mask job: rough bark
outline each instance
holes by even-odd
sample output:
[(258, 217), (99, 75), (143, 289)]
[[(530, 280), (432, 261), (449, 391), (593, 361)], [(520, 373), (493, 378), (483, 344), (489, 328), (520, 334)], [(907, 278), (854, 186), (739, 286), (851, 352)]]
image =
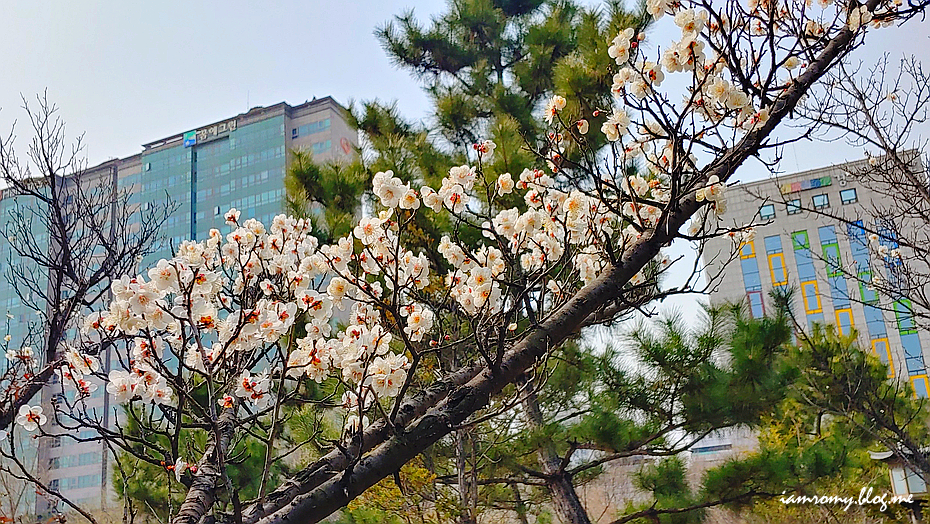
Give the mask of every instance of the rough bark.
[(474, 447), (473, 437), (467, 429), (455, 431), (456, 447), (456, 461), (458, 480), (457, 486), (459, 493), (461, 508), (461, 512), (458, 519), (459, 524), (477, 524), (477, 483), (473, 464), (470, 472), (469, 469), (468, 460), (470, 453), (470, 449)]
[[(621, 296), (623, 285), (676, 237), (677, 232), (700, 207), (692, 194), (680, 200), (655, 230), (646, 233), (611, 266), (542, 323), (527, 333), (523, 339), (506, 353), (498, 370), (482, 369), (477, 364), (454, 374), (456, 379), (468, 379), (469, 374), (480, 369), (467, 383), (451, 392), (456, 380), (444, 380), (435, 390), (427, 391), (406, 402), (396, 421), (397, 434), (389, 438), (386, 424), (381, 422), (366, 431), (359, 453), (373, 449), (350, 470), (341, 471), (351, 462), (339, 452), (331, 453), (287, 482), (261, 502), (248, 507), (244, 524), (272, 524), (290, 522), (318, 522), (345, 505), (365, 490), (392, 473), (462, 424), (469, 416), (487, 405), (492, 397), (519, 377), (550, 349), (559, 345), (581, 327), (588, 317)], [(855, 33), (844, 28), (775, 101), (771, 108), (769, 120), (743, 137), (739, 142), (708, 165), (699, 176), (702, 181), (715, 176), (726, 182), (745, 160), (757, 153), (761, 144), (795, 107), (800, 99), (851, 46)], [(868, 5), (873, 9), (879, 0), (871, 0)], [(413, 421), (407, 428), (406, 421)]]
[[(659, 247), (666, 242), (642, 242), (625, 257), (624, 263), (608, 270), (577, 294), (547, 320), (528, 333), (522, 341), (504, 355), (499, 371), (484, 369), (479, 375), (455, 391), (414, 423), (410, 428), (377, 447), (351, 470), (337, 475), (311, 492), (296, 498), (281, 509), (259, 521), (263, 524), (291, 522), (318, 522), (350, 501), (382, 478), (393, 472), (466, 421), (469, 416), (489, 403), (491, 397), (513, 382), (550, 349), (559, 345), (595, 310), (619, 296), (622, 287), (635, 272), (659, 252)], [(692, 200), (690, 213), (697, 208)], [(652, 237), (661, 237), (662, 233), (655, 233)]]
[[(589, 517), (573, 485), (571, 475), (563, 468), (562, 459), (559, 455), (553, 442), (547, 440), (537, 451), (537, 457), (542, 472), (547, 475), (545, 482), (550, 494), (554, 508), (561, 521), (566, 524), (591, 524)], [(536, 394), (531, 381), (526, 381), (528, 393), (522, 403), (527, 426), (532, 430), (539, 430), (543, 428), (544, 422)]]
[(216, 429), (212, 438), (204, 452), (204, 457), (199, 463), (190, 488), (172, 524), (197, 524), (211, 509), (214, 504), (217, 489), (222, 483), (224, 473), (223, 468), (226, 459), (225, 455), (235, 433), (235, 426), (236, 422), (235, 409), (231, 408), (223, 411), (217, 419)]
[[(661, 247), (672, 241), (679, 230), (700, 207), (692, 194), (681, 200), (679, 204), (656, 229), (644, 235), (624, 253), (618, 263), (601, 274), (507, 353), (497, 374), (487, 369), (428, 411), (407, 430), (377, 447), (351, 471), (336, 473), (322, 485), (295, 498), (280, 509), (260, 520), (262, 524), (298, 522), (318, 522), (400, 467), (450, 432), (470, 415), (487, 404), (492, 396), (514, 381), (550, 348), (559, 345), (591, 315), (620, 295), (624, 284), (660, 252)], [(760, 145), (795, 107), (800, 99), (850, 47), (855, 33), (844, 28), (782, 95), (773, 104), (768, 121), (744, 136), (742, 140), (707, 166), (701, 175), (703, 180), (715, 175), (722, 181), (726, 182), (745, 160), (758, 152)], [(873, 0), (869, 4), (873, 9), (878, 0)]]
[(517, 514), (521, 524), (529, 524), (527, 516), (527, 508), (525, 503), (522, 498), (519, 488), (515, 483), (509, 484), (514, 497), (514, 510)]
[[(286, 482), (270, 493), (262, 500), (251, 504), (243, 513), (243, 524), (254, 524), (266, 515), (279, 510), (296, 497), (315, 489), (347, 467), (355, 458), (387, 440), (391, 435), (391, 431), (384, 419), (375, 422), (366, 430), (359, 442), (355, 442), (344, 451), (337, 449), (330, 452), (302, 470)], [(417, 418), (423, 415), (456, 388), (465, 384), (479, 374), (484, 368), (484, 364), (474, 364), (447, 375), (403, 402), (394, 423), (398, 427), (404, 427)]]

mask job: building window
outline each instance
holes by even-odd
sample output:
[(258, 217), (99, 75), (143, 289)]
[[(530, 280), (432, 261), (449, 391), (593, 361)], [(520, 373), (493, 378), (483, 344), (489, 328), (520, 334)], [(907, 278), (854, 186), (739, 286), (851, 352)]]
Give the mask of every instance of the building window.
[(722, 451), (726, 451), (732, 449), (732, 444), (720, 444), (722, 445), (705, 446), (692, 448), (692, 454), (701, 454), (718, 452)]
[(775, 218), (775, 208), (773, 204), (762, 205), (759, 212), (760, 216), (763, 220), (769, 220)]
[(853, 316), (851, 308), (847, 308), (843, 309), (839, 309), (835, 310), (836, 322), (840, 335), (849, 335), (852, 331), (854, 324)]
[(810, 246), (809, 237), (806, 230), (802, 231), (792, 232), (792, 238), (793, 248), (795, 251), (805, 249), (809, 250)]
[(101, 462), (101, 454), (98, 452), (91, 452), (87, 453), (83, 453), (78, 456), (78, 465), (82, 466), (85, 465), (96, 464)]
[(818, 286), (817, 281), (808, 281), (801, 283), (802, 296), (807, 314), (821, 313), (822, 311)]
[(911, 302), (907, 299), (900, 299), (895, 301), (893, 306), (896, 318), (898, 328), (901, 334), (907, 334), (918, 333), (913, 322), (912, 315)]
[(774, 286), (779, 286), (787, 284), (787, 273), (784, 262), (784, 257), (782, 253), (774, 253), (768, 256), (770, 273), (771, 280)]
[(792, 215), (797, 214), (801, 212), (801, 204), (800, 199), (794, 199), (786, 202), (786, 211), (788, 215)]
[[(925, 376), (912, 377), (911, 381), (914, 388), (914, 393), (917, 398), (928, 398), (928, 378)], [(908, 483), (919, 481), (919, 477), (915, 479), (914, 477), (908, 477)]]
[(747, 297), (750, 313), (753, 318), (763, 318), (765, 311), (764, 304), (761, 291), (747, 291)]
[(883, 364), (884, 363), (888, 368), (890, 377), (894, 377), (894, 370), (893, 357), (888, 342), (888, 338), (876, 338), (871, 341), (873, 351)]
[(829, 200), (827, 194), (813, 195), (812, 201), (814, 209), (823, 209), (829, 207)]
[(851, 188), (840, 191), (840, 196), (842, 204), (849, 204), (854, 203), (858, 201), (856, 190), (855, 188)]

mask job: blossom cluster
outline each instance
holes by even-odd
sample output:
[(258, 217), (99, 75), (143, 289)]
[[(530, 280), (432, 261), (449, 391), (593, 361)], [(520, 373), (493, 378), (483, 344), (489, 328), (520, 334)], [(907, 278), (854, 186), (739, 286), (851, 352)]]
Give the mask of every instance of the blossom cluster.
[[(526, 209), (505, 208), (479, 226), (490, 242), (471, 247), (444, 236), (437, 249), (452, 269), (433, 280), (427, 255), (404, 249), (395, 213), (425, 209), (466, 219), (476, 216), (468, 205), (479, 173), (475, 166), (452, 167), (437, 190), (425, 185), (418, 192), (387, 170), (374, 176), (373, 190), (384, 210), (361, 218), (350, 234), (329, 245), (319, 245), (307, 220), (277, 215), (268, 228), (254, 218), (242, 221), (236, 209), (225, 215), (231, 230), (224, 235), (213, 229), (205, 241), (183, 243), (173, 258), (160, 261), (143, 276), (123, 277), (112, 284), (113, 299), (106, 311), (94, 313), (86, 319), (84, 332), (131, 339), (124, 369), (112, 369), (107, 376), (107, 390), (118, 404), (133, 401), (171, 405), (177, 396), (173, 388), (195, 373), (230, 385), (213, 400), (223, 408), (245, 404), (258, 411), (268, 408), (283, 392), (276, 377), (321, 381), (336, 375), (356, 396), (389, 399), (399, 395), (411, 366), (406, 353), (393, 347), (425, 343), (437, 322), (435, 310), (415, 297), (432, 281), (445, 283), (448, 295), (466, 315), (490, 319), (500, 314), (507, 304), (507, 284), (516, 274), (541, 274), (571, 254), (569, 261), (580, 284), (591, 281), (608, 265), (603, 243), (611, 239), (634, 240), (643, 228), (654, 227), (662, 209), (648, 204), (625, 206), (620, 216), (593, 194), (559, 189), (551, 175), (537, 169), (525, 169), (517, 179), (504, 173), (495, 181), (498, 195), (521, 191)], [(668, 186), (657, 178), (632, 177), (624, 190), (632, 197), (668, 200)], [(69, 359), (72, 379), (100, 370), (96, 359), (75, 352)], [(284, 360), (263, 359), (267, 346), (289, 340)], [(549, 290), (558, 295), (572, 283), (543, 280)], [(345, 328), (336, 332), (333, 318), (339, 310), (344, 312)], [(178, 372), (168, 369), (173, 356), (179, 362)], [(483, 150), (494, 151), (493, 143), (483, 142)], [(390, 320), (382, 313), (392, 305)], [(506, 260), (519, 261), (515, 269)]]
[[(477, 164), (452, 166), (437, 186), (402, 179), (389, 170), (374, 174), (371, 187), (379, 208), (361, 217), (347, 236), (320, 246), (308, 220), (279, 215), (267, 226), (232, 209), (226, 216), (229, 232), (211, 231), (208, 239), (181, 243), (175, 257), (161, 261), (144, 275), (114, 281), (111, 307), (87, 318), (85, 331), (132, 339), (125, 369), (109, 371), (107, 390), (120, 402), (137, 401), (170, 404), (176, 396), (173, 389), (195, 374), (227, 386), (212, 400), (227, 409), (244, 403), (257, 410), (266, 409), (286, 394), (287, 381), (337, 379), (355, 398), (355, 407), (399, 395), (411, 372), (410, 353), (421, 345), (435, 347), (439, 313), (469, 316), (478, 325), (504, 318), (524, 282), (557, 298), (596, 279), (609, 265), (609, 252), (628, 246), (659, 224), (672, 203), (673, 187), (704, 205), (707, 211), (692, 222), (692, 236), (703, 230), (705, 218), (727, 212), (726, 185), (714, 176), (705, 181), (686, 137), (672, 135), (657, 113), (642, 110), (646, 103), (673, 104), (657, 92), (669, 74), (688, 73), (693, 78), (685, 100), (695, 126), (728, 126), (735, 133), (750, 132), (769, 121), (766, 97), (758, 95), (706, 42), (710, 34), (747, 24), (667, 0), (648, 0), (646, 9), (655, 19), (670, 14), (682, 37), (648, 59), (641, 48), (642, 34), (628, 27), (611, 38), (607, 53), (616, 65), (612, 78), (614, 101), (608, 111), (594, 111), (604, 137), (626, 162), (640, 157), (646, 169), (635, 175), (617, 168), (599, 176), (594, 187), (560, 181), (556, 157), (565, 139), (587, 134), (589, 121), (579, 115), (563, 120), (569, 102), (560, 94), (549, 98), (543, 116), (550, 126), (550, 170), (526, 169), (518, 174), (483, 172), (496, 147), (490, 140), (476, 142)], [(438, 261), (403, 246), (406, 220), (416, 213), (450, 214), (453, 223), (481, 231), (485, 240), (466, 244), (451, 232), (437, 240)], [(97, 371), (79, 354), (68, 366), (73, 378)], [(780, 51), (781, 66), (789, 72), (801, 66), (798, 52)], [(849, 17), (850, 25), (868, 23), (873, 13), (857, 11)], [(491, 202), (484, 201), (475, 191), (492, 185)], [(661, 255), (650, 266), (662, 270), (670, 261)], [(630, 281), (634, 286), (648, 280), (641, 272)], [(523, 197), (520, 207), (499, 204)], [(178, 371), (169, 370), (170, 356), (176, 357)], [(349, 425), (364, 425), (361, 413)], [(284, 347), (273, 356), (268, 346)], [(425, 296), (449, 301), (440, 305)]]
[[(429, 269), (425, 257), (399, 249), (398, 238), (386, 219), (370, 217), (361, 221), (351, 236), (343, 238), (333, 245), (321, 246), (310, 233), (310, 222), (280, 215), (268, 227), (253, 218), (240, 223), (240, 213), (233, 209), (225, 216), (232, 229), (225, 237), (215, 229), (204, 242), (183, 242), (174, 258), (160, 261), (143, 276), (119, 278), (112, 286), (113, 298), (108, 310), (88, 316), (84, 332), (133, 338), (127, 369), (115, 369), (109, 372), (107, 390), (119, 404), (133, 399), (169, 405), (175, 397), (166, 375), (167, 352), (182, 360), (184, 371), (209, 376), (230, 376), (232, 386), (215, 400), (222, 406), (232, 406), (236, 399), (260, 411), (273, 403), (275, 396), (271, 374), (282, 371), (290, 378), (308, 377), (319, 382), (340, 369), (345, 380), (385, 398), (396, 395), (409, 367), (405, 356), (389, 351), (392, 334), (381, 324), (379, 311), (371, 305), (383, 295), (383, 284), (356, 277), (348, 265), (352, 260), (361, 274), (401, 276), (384, 281), (398, 295), (422, 288), (427, 282)], [(254, 362), (266, 346), (293, 332), (297, 319), (303, 319), (304, 336), (297, 338), (281, 369), (267, 369), (258, 373), (241, 362)], [(412, 301), (405, 308), (407, 323), (403, 330), (413, 342), (421, 340), (432, 328), (433, 312)], [(376, 189), (383, 202), (404, 208), (406, 190), (387, 174), (381, 174)], [(344, 309), (350, 300), (352, 316), (346, 330), (332, 333), (334, 309)], [(96, 361), (77, 354), (70, 372), (100, 366)]]

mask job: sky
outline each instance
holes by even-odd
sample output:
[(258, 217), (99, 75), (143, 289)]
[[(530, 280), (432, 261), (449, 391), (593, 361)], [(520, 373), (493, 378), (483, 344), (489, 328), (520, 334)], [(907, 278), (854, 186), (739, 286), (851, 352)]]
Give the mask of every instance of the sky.
[(348, 1), (256, 2), (252, 1), (136, 2), (97, 0), (90, 2), (16, 2), (4, 0), (0, 31), (0, 130), (7, 132), (17, 118), (17, 136), (27, 137), (21, 95), (29, 99), (47, 90), (49, 100), (57, 104), (70, 136), (84, 135), (85, 151), (90, 165), (139, 152), (143, 144), (245, 111), (250, 107), (274, 104), (283, 101), (296, 105), (314, 97), (332, 96), (344, 106), (353, 100), (396, 100), (403, 114), (418, 118), (426, 113), (429, 104), (414, 79), (391, 64), (372, 33), (374, 28), (411, 7), (424, 21), (444, 8), (444, 0), (408, 2)]
[[(140, 152), (142, 144), (246, 111), (250, 107), (286, 102), (294, 105), (315, 97), (331, 96), (343, 104), (366, 100), (396, 101), (402, 115), (410, 119), (424, 119), (431, 107), (415, 78), (393, 66), (372, 33), (376, 27), (410, 8), (423, 23), (445, 9), (446, 0), (392, 1), (256, 1), (134, 2), (98, 0), (91, 2), (18, 2), (3, 0), (0, 23), (0, 130), (5, 136), (15, 121), (20, 150), (29, 136), (21, 96), (30, 100), (43, 91), (58, 106), (71, 138), (82, 134), (88, 165)], [(930, 57), (930, 24), (914, 20), (905, 28), (869, 32), (868, 46), (853, 58), (872, 64), (886, 51), (894, 62), (912, 52), (926, 63)], [(809, 142), (785, 148), (781, 171), (793, 172), (861, 158), (864, 152), (843, 143)], [(668, 16), (650, 31), (646, 49), (680, 36)], [(738, 175), (738, 180), (751, 181), (767, 175), (764, 168), (750, 163)], [(694, 305), (694, 297), (668, 301), (674, 307), (688, 309)], [(675, 245), (671, 255), (688, 255), (687, 246)]]
[[(287, 101), (293, 105), (315, 97), (332, 96), (341, 103), (375, 99), (396, 101), (403, 115), (416, 119), (425, 117), (430, 105), (416, 80), (391, 64), (373, 34), (374, 29), (409, 8), (424, 22), (445, 8), (445, 0), (332, 2), (315, 0), (263, 2), (231, 1), (175, 2), (130, 2), (102, 0), (91, 2), (4, 2), (0, 26), (0, 117), (0, 131), (7, 132), (15, 119), (19, 121), (17, 136), (28, 136), (20, 96), (30, 99), (43, 92), (58, 106), (71, 136), (84, 135), (85, 151), (90, 165), (139, 152), (142, 144), (242, 112), (251, 107)], [(871, 62), (884, 51), (896, 56), (913, 52), (930, 58), (930, 23), (912, 23), (904, 30), (878, 31), (871, 34), (866, 61)], [(817, 167), (851, 158), (849, 147), (825, 147), (820, 144), (810, 147), (800, 146), (786, 151), (784, 168), (789, 171)], [(667, 18), (650, 31), (649, 46), (669, 41), (676, 29)], [(751, 180), (763, 174), (748, 173)]]

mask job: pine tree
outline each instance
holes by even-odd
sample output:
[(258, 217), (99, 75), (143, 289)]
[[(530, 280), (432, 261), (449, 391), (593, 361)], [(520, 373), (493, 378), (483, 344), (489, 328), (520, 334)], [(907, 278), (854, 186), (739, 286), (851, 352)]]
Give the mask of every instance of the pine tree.
[[(352, 109), (354, 120), (368, 145), (364, 160), (350, 166), (316, 166), (304, 155), (291, 172), (293, 203), (309, 197), (315, 208), (338, 194), (336, 209), (322, 211), (331, 231), (324, 238), (331, 240), (349, 232), (351, 215), (361, 210), (365, 187), (373, 173), (389, 171), (405, 182), (437, 186), (450, 166), (469, 162), (481, 164), (485, 187), (493, 188), (498, 174), (518, 172), (530, 165), (556, 167), (547, 151), (536, 148), (546, 132), (539, 117), (542, 102), (557, 93), (572, 101), (564, 113), (595, 127), (603, 119), (598, 108), (610, 107), (608, 43), (622, 27), (646, 28), (647, 19), (613, 1), (593, 10), (565, 1), (524, 1), (456, 0), (426, 28), (408, 11), (375, 31), (392, 61), (421, 80), (434, 105), (430, 118), (438, 132), (406, 121), (393, 106), (370, 101)], [(519, 401), (521, 418), (457, 433), (452, 446), (435, 446), (429, 462), (439, 481), (458, 486), (460, 523), (474, 522), (478, 508), (510, 507), (519, 513), (525, 501), (551, 501), (563, 522), (586, 524), (590, 521), (575, 490), (575, 483), (588, 481), (602, 471), (602, 458), (571, 468), (566, 467), (579, 449), (596, 451), (614, 459), (637, 455), (674, 456), (656, 467), (679, 471), (684, 466), (674, 455), (688, 448), (667, 440), (670, 432), (686, 430), (694, 435), (741, 424), (757, 424), (765, 409), (781, 401), (788, 377), (769, 373), (768, 364), (747, 358), (740, 362), (748, 367), (729, 375), (710, 361), (724, 340), (717, 336), (689, 348), (685, 328), (675, 320), (662, 325), (663, 341), (651, 339), (647, 328), (633, 334), (643, 365), (656, 369), (662, 380), (626, 376), (616, 351), (600, 356), (597, 349), (578, 343), (564, 344), (562, 359), (539, 367), (534, 375), (527, 375), (510, 394)], [(439, 222), (416, 215), (407, 226), (418, 233), (421, 248), (437, 268), (450, 268), (436, 248), (442, 235), (477, 235), (448, 222)], [(697, 504), (698, 497), (679, 485), (675, 497), (662, 498), (669, 489), (644, 480), (639, 484), (669, 507)], [(733, 388), (763, 388), (770, 396), (747, 392), (758, 404), (733, 406)], [(435, 365), (449, 370), (467, 355), (440, 355)], [(639, 296), (643, 304), (657, 296), (658, 285), (654, 282)], [(680, 402), (688, 402), (675, 424), (664, 423)], [(586, 135), (591, 150), (607, 143), (601, 135)], [(477, 154), (485, 138), (495, 143), (493, 154)], [(664, 394), (673, 384), (686, 383), (695, 390)], [(514, 421), (528, 426), (521, 435), (511, 435)], [(771, 333), (771, 353), (785, 338)], [(527, 203), (515, 198), (506, 203), (525, 211)], [(566, 421), (569, 405), (584, 415)], [(569, 161), (583, 162), (577, 151), (568, 148)], [(546, 491), (520, 489), (541, 483)], [(358, 185), (339, 180), (347, 172)], [(705, 370), (708, 376), (687, 377), (696, 370)], [(399, 222), (409, 219), (397, 209)], [(712, 312), (717, 321), (724, 313)]]
[[(475, 158), (475, 148), (483, 139), (491, 139), (496, 146), (493, 155), (483, 155), (487, 187), (493, 187), (497, 174), (519, 172), (527, 166), (545, 164), (539, 152), (533, 151), (543, 131), (538, 118), (541, 102), (557, 90), (581, 103), (570, 110), (593, 119), (597, 108), (609, 106), (610, 94), (606, 89), (610, 61), (605, 49), (612, 35), (624, 27), (645, 25), (645, 19), (623, 9), (619, 3), (610, 3), (599, 9), (585, 9), (571, 2), (465, 0), (450, 2), (448, 11), (423, 29), (409, 11), (376, 31), (392, 61), (421, 78), (434, 103), (433, 118), (440, 132), (438, 137), (404, 121), (393, 107), (368, 102), (357, 111), (356, 123), (376, 154), (368, 166), (369, 172), (390, 171), (402, 180), (435, 185), (446, 173), (448, 166)], [(566, 473), (557, 471), (561, 458), (549, 445), (538, 448), (539, 461), (551, 474), (549, 484), (561, 516), (569, 522), (589, 522)], [(438, 267), (448, 266), (436, 249), (436, 241), (444, 234), (459, 234), (454, 224), (429, 222), (418, 217), (412, 226), (420, 233), (425, 251)], [(478, 487), (461, 471), (457, 471), (463, 523), (475, 520)], [(544, 423), (531, 378), (526, 378), (525, 388), (529, 392), (522, 402), (529, 426), (538, 428)], [(457, 470), (466, 467), (466, 447), (478, 449), (480, 432), (456, 432)], [(460, 355), (446, 355), (441, 365), (455, 367)], [(526, 209), (526, 203), (514, 198), (510, 203), (520, 209)], [(313, 184), (302, 184), (307, 194), (315, 194)], [(294, 179), (308, 178), (295, 172)]]
[[(514, 508), (525, 504), (519, 483), (545, 489), (558, 475), (540, 474), (541, 432), (515, 432), (520, 407), (536, 393), (543, 428), (555, 436), (590, 414), (599, 415), (575, 440), (549, 438), (550, 450), (563, 459), (556, 468), (575, 483), (584, 478), (571, 459), (573, 446), (591, 445), (592, 457), (657, 452), (670, 457), (638, 475), (639, 486), (653, 493), (651, 505), (632, 508), (615, 522), (688, 520), (705, 507), (746, 502), (836, 471), (846, 456), (844, 442), (801, 439), (736, 460), (706, 475), (698, 489), (681, 482), (681, 452), (705, 432), (735, 425), (758, 425), (763, 412), (784, 399), (793, 374), (785, 364), (784, 317), (751, 320), (726, 312), (693, 334), (671, 321), (656, 331), (641, 330), (616, 349), (630, 352), (642, 365), (630, 370), (611, 360), (599, 364), (590, 389), (566, 390), (563, 404), (544, 409), (554, 394), (545, 389), (579, 332), (599, 323), (611, 322), (656, 296), (661, 271), (669, 265), (660, 252), (670, 241), (742, 233), (718, 222), (726, 207), (725, 187), (745, 160), (769, 146), (772, 133), (830, 69), (860, 41), (877, 0), (866, 6), (850, 5), (850, 17), (823, 28), (824, 38), (808, 39), (808, 27), (821, 28), (801, 10), (774, 10), (772, 3), (751, 5), (749, 15), (798, 22), (761, 30), (706, 3), (690, 10), (680, 3), (648, 3), (651, 16), (675, 15), (685, 40), (668, 45), (669, 69), (698, 83), (712, 80), (722, 91), (696, 87), (693, 95), (658, 93), (658, 66), (642, 61), (635, 30), (619, 35), (610, 49), (625, 72), (611, 89), (619, 97), (601, 131), (612, 144), (601, 149), (573, 124), (586, 114), (565, 109), (561, 98), (551, 97), (544, 143), (525, 143), (534, 163), (519, 175), (524, 204), (491, 196), (515, 189), (495, 162), (510, 159), (509, 150), (484, 141), (451, 153), (472, 166), (451, 167), (440, 188), (414, 191), (430, 168), (407, 162), (426, 154), (388, 138), (390, 161), (408, 170), (372, 175), (377, 203), (339, 245), (319, 245), (303, 220), (278, 216), (269, 229), (232, 211), (228, 220), (237, 226), (232, 237), (211, 236), (210, 244), (188, 244), (174, 262), (187, 271), (189, 250), (201, 250), (209, 273), (184, 289), (166, 270), (167, 288), (137, 282), (114, 299), (116, 311), (129, 311), (129, 325), (117, 313), (90, 317), (91, 330), (113, 329), (130, 339), (149, 327), (159, 332), (157, 296), (186, 305), (188, 312), (179, 322), (193, 330), (177, 347), (204, 347), (200, 332), (220, 332), (218, 373), (227, 384), (209, 399), (207, 415), (179, 405), (175, 425), (213, 428), (194, 475), (183, 472), (192, 484), (174, 521), (181, 524), (209, 518), (258, 524), (321, 520), (389, 476), (402, 486), (401, 467), (419, 457), (438, 482), (459, 485), (459, 520), (474, 519), (483, 495), (492, 506), (509, 488)], [(344, 385), (355, 389), (342, 400), (343, 432), (330, 451), (243, 508), (225, 498), (228, 451), (237, 437), (276, 431), (279, 412), (292, 404), (310, 405), (299, 384), (328, 378), (335, 381), (327, 391), (338, 398)], [(743, 59), (750, 51), (803, 53), (809, 64), (800, 74), (778, 72), (780, 64)], [(192, 307), (226, 308), (229, 295), (241, 309), (232, 322), (250, 338), (230, 332)], [(352, 298), (352, 325), (330, 336), (333, 313), (328, 304)], [(487, 465), (494, 451), (515, 465), (501, 486)], [(293, 381), (254, 369), (260, 358), (272, 359), (272, 368), (299, 372)], [(165, 366), (144, 376), (186, 385), (191, 382)], [(172, 390), (155, 387), (160, 403), (127, 398), (140, 409), (158, 410)], [(110, 383), (134, 395), (137, 378), (111, 372)], [(584, 413), (564, 412), (575, 398), (616, 391), (584, 405)], [(204, 369), (182, 374), (213, 381), (214, 363), (201, 351)], [(318, 320), (303, 338), (293, 323), (305, 312)], [(877, 22), (909, 19), (919, 8), (902, 13), (876, 12)], [(426, 272), (419, 242), (442, 255)], [(668, 116), (682, 96), (688, 122)], [(712, 158), (705, 166), (686, 154), (694, 146)], [(638, 167), (634, 154), (650, 164), (645, 177), (629, 173)], [(492, 438), (455, 441), (455, 432), (479, 433)], [(282, 440), (260, 436), (268, 455)], [(523, 224), (512, 233), (505, 227), (515, 215)], [(705, 40), (720, 56), (709, 56), (701, 50)], [(225, 358), (225, 343), (235, 344), (235, 357)], [(449, 238), (436, 243), (426, 226)], [(614, 423), (628, 432), (600, 431)], [(241, 239), (254, 244), (242, 254)], [(416, 126), (406, 129), (415, 136), (424, 136)], [(611, 163), (592, 162), (606, 153)], [(584, 471), (596, 472), (597, 459)], [(261, 415), (239, 418), (253, 409)]]

